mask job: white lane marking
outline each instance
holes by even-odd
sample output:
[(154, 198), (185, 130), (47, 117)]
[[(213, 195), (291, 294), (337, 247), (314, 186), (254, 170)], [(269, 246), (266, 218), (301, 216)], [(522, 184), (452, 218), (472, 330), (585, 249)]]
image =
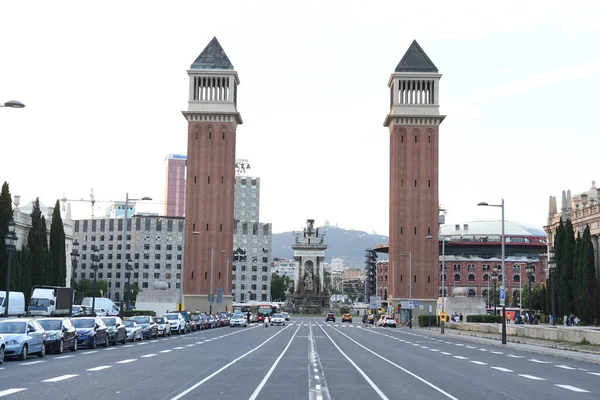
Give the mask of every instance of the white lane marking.
[(472, 363), (479, 365), (487, 365), (487, 363), (479, 361), (469, 361)]
[(140, 357), (147, 358), (148, 358), (156, 356), (158, 354), (152, 353), (154, 354), (149, 354), (143, 355)]
[(126, 345), (120, 347), (123, 348), (133, 347), (133, 344), (130, 344)]
[(75, 355), (66, 355), (62, 356), (54, 357), (54, 359), (63, 359), (75, 357)]
[(470, 349), (472, 349), (476, 348), (476, 346), (472, 346), (468, 345), (466, 347)]
[(452, 355), (452, 353), (446, 352), (440, 352), (440, 354), (447, 355)]
[(584, 393), (589, 393), (589, 391), (576, 387), (570, 385), (556, 384), (555, 385), (555, 386), (560, 387), (564, 389), (570, 390), (575, 392)]
[(518, 374), (519, 376), (532, 380), (536, 380), (541, 381), (546, 380), (543, 378), (534, 376), (525, 374)]
[(453, 357), (459, 359), (463, 360), (468, 359), (467, 357), (459, 356), (455, 356)]
[(109, 366), (105, 365), (103, 366), (101, 366), (88, 369), (86, 371), (94, 372), (95, 371), (100, 371), (102, 370), (111, 368), (113, 366)]
[[(172, 398), (171, 400), (177, 400), (183, 397), (217, 375), (224, 370), (228, 368), (242, 359), (261, 348), (276, 336), (283, 332), (287, 329), (293, 325), (287, 325), (286, 327), (278, 331), (259, 345), (235, 359), (211, 374), (192, 386)], [(254, 329), (253, 327), (249, 329)]]
[(488, 349), (480, 348), (477, 350), (486, 352), (487, 350)]
[(42, 363), (46, 362), (45, 361), (41, 361), (42, 360), (38, 361), (32, 361), (24, 363), (20, 363), (19, 365), (24, 366), (28, 365), (32, 365)]
[(107, 348), (103, 350), (106, 351), (116, 350), (116, 347), (110, 347), (112, 348)]
[(491, 353), (496, 354), (501, 354), (499, 355), (505, 354), (503, 352), (495, 351), (491, 351)]
[(184, 349), (184, 347), (175, 347), (172, 349), (177, 350)]
[(594, 372), (588, 372), (588, 374), (597, 375), (595, 376), (600, 376), (600, 373)]
[(159, 353), (168, 353), (173, 351), (169, 349), (165, 350), (159, 351)]
[(197, 342), (194, 344), (199, 345), (205, 343), (203, 341), (201, 342)]
[(12, 389), (8, 389), (0, 391), (0, 397), (3, 397), (12, 394), (20, 392), (26, 390), (26, 388), (10, 388)]
[(140, 345), (146, 345), (150, 342), (141, 342), (136, 344), (139, 346)]
[(421, 346), (421, 348), (426, 349), (430, 348), (426, 346)]
[[(329, 334), (321, 327), (324, 334), (328, 337), (331, 342), (337, 349), (347, 360), (363, 377), (367, 381), (374, 391), (378, 394), (381, 399), (386, 400), (390, 400), (379, 388), (366, 374), (353, 360), (349, 358), (333, 340)], [(340, 330), (334, 329), (345, 336), (346, 335), (339, 331)]]
[(438, 352), (441, 350), (431, 348), (429, 350), (434, 352)]
[(317, 375), (314, 376), (315, 380), (320, 380), (320, 377)]
[(508, 354), (507, 356), (513, 358), (524, 358), (524, 356), (516, 355), (512, 354)]
[(462, 344), (456, 344), (454, 345), (461, 347), (465, 345)]
[(189, 344), (184, 347), (192, 347), (196, 345), (194, 344)]
[(577, 369), (566, 365), (555, 365), (555, 367), (569, 370), (574, 370)]
[(500, 367), (490, 367), (493, 369), (504, 372), (513, 372), (515, 371), (506, 368)]
[(317, 373), (318, 373), (318, 368), (313, 368), (313, 371)]
[[(435, 390), (447, 397), (453, 400), (458, 400), (458, 399), (442, 389), (423, 378), (405, 368), (404, 368), (388, 359), (387, 359), (361, 344), (347, 335), (339, 331), (338, 332), (362, 348), (379, 358), (385, 361), (418, 380)], [(367, 330), (375, 334), (379, 334), (379, 333)], [(358, 329), (366, 330), (367, 329), (362, 328)]]
[(64, 375), (53, 378), (42, 380), (42, 382), (48, 383), (52, 383), (61, 381), (72, 378), (78, 376), (78, 374), (66, 374), (68, 375)]
[(127, 360), (123, 360), (116, 362), (120, 364), (125, 364), (133, 362), (137, 360), (138, 359), (125, 359)]
[(527, 360), (529, 361), (542, 364), (547, 364), (550, 362), (546, 361), (543, 361), (535, 359), (531, 359)]
[(85, 355), (89, 354), (93, 354), (98, 352), (98, 350), (91, 350), (93, 351), (88, 351), (80, 353), (81, 354)]

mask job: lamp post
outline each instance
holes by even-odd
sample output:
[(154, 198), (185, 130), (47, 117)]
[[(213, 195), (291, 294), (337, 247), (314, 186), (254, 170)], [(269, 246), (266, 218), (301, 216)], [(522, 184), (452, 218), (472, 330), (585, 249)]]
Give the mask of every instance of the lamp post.
[[(478, 206), (501, 207), (501, 224), (502, 228), (501, 233), (501, 259), (502, 277), (501, 290), (505, 298), (506, 294), (505, 292), (506, 288), (505, 283), (506, 278), (505, 267), (505, 217), (504, 219), (505, 210), (504, 199), (501, 199), (501, 204), (497, 205), (490, 204), (483, 202), (478, 203)], [(505, 299), (501, 302), (502, 308), (502, 344), (507, 344), (506, 335), (506, 318)]]
[[(72, 252), (70, 253), (72, 266), (71, 277), (71, 287), (73, 290), (73, 300), (75, 300), (75, 293), (76, 295), (75, 288), (75, 270), (77, 269), (78, 261), (79, 256), (80, 256), (78, 248), (79, 248), (79, 243), (77, 239), (75, 239), (75, 240), (72, 244)], [(71, 318), (72, 314), (70, 309), (69, 315)]]
[[(409, 312), (409, 328), (412, 329), (412, 307), (413, 309), (412, 299), (412, 252), (408, 252), (409, 260), (409, 305), (410, 303)], [(405, 256), (407, 255), (401, 253), (399, 256)]]
[[(442, 313), (445, 312), (445, 276), (446, 272), (445, 263), (445, 234), (441, 233), (440, 237), (442, 244), (441, 269), (442, 291), (441, 295), (442, 301), (441, 308)], [(445, 326), (445, 322), (441, 320), (440, 324), (441, 330), (441, 334), (444, 334)], [(433, 239), (433, 236), (427, 236), (426, 239)], [(442, 231), (440, 226), (440, 233)]]
[(0, 107), (19, 108), (24, 108), (25, 106), (22, 102), (15, 100), (11, 100), (1, 104), (0, 103)]
[(518, 265), (519, 275), (519, 315), (521, 315), (522, 311), (522, 272), (521, 274), (522, 269), (521, 264)]
[(4, 317), (8, 317), (9, 307), (10, 283), (11, 275), (12, 253), (16, 248), (16, 244), (18, 239), (15, 232), (16, 228), (16, 224), (12, 218), (8, 223), (8, 231), (5, 236), (5, 245), (7, 250), (8, 256), (6, 286), (5, 302)]
[(123, 221), (123, 235), (122, 242), (121, 265), (121, 270), (120, 291), (119, 300), (121, 305), (119, 312), (121, 318), (123, 318), (123, 310), (124, 306), (123, 302), (124, 296), (125, 276), (126, 272), (126, 250), (127, 240), (128, 218), (128, 212), (129, 200), (153, 200), (149, 197), (143, 197), (140, 199), (129, 199), (127, 192), (126, 194), (125, 206), (125, 210)]
[(131, 272), (133, 268), (131, 264), (130, 263), (126, 263), (127, 287), (127, 289), (125, 293), (126, 297), (124, 297), (125, 303), (126, 306), (129, 307), (131, 300), (131, 288), (130, 284)]
[(498, 277), (498, 274), (496, 270), (493, 270), (492, 273), (492, 278), (494, 286), (494, 292), (493, 296), (494, 302), (494, 315), (497, 315), (496, 304), (497, 303), (496, 298), (496, 289)]
[(99, 250), (97, 246), (93, 246), (92, 263), (92, 268), (94, 272), (93, 288), (92, 307), (92, 316), (96, 316), (95, 308), (96, 288), (97, 272), (98, 268), (99, 256)]
[[(229, 260), (227, 257), (226, 264), (226, 274), (225, 291), (225, 295), (226, 311), (228, 311), (227, 296), (228, 279), (229, 275), (228, 271), (229, 265)], [(219, 254), (224, 254), (227, 252), (224, 250), (220, 250)]]
[[(531, 286), (533, 277), (534, 277), (535, 267), (533, 263), (528, 262), (527, 266), (526, 267), (526, 271), (528, 280), (529, 292), (529, 299), (528, 304), (529, 302), (529, 323), (531, 324), (533, 320), (532, 305), (532, 290)], [(530, 258), (528, 261), (531, 260)]]
[(557, 315), (556, 317), (555, 302), (555, 276), (556, 264), (554, 248), (552, 246), (549, 250), (548, 255), (549, 262), (548, 263), (548, 267), (550, 271), (551, 285), (551, 304), (552, 318), (552, 325), (556, 325), (556, 321)]

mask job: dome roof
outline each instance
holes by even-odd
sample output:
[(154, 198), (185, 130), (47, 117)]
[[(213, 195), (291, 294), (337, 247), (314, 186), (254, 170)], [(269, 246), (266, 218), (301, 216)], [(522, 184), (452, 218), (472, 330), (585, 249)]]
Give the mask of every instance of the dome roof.
[[(448, 224), (441, 227), (443, 234), (447, 236), (464, 236), (501, 235), (502, 231), (502, 221), (498, 220), (499, 221), (474, 221), (461, 224)], [(547, 235), (542, 228), (534, 227), (511, 221), (505, 221), (505, 236), (519, 236), (546, 237)]]
[[(41, 209), (42, 214), (46, 219), (51, 218), (52, 218), (52, 214), (51, 210), (52, 209), (47, 206), (41, 201), (39, 201), (40, 211)], [(33, 200), (28, 203), (24, 205), (17, 208), (21, 213), (27, 214), (31, 214), (35, 200)]]

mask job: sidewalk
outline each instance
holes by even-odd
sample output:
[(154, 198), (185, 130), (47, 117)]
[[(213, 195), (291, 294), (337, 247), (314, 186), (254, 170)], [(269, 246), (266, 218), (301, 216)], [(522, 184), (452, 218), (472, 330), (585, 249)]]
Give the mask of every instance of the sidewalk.
[[(501, 334), (476, 332), (472, 331), (463, 331), (446, 327), (444, 336), (451, 338), (458, 338), (482, 344), (512, 349), (518, 354), (519, 351), (526, 351), (541, 354), (568, 358), (600, 365), (600, 346), (596, 345), (586, 345), (569, 342), (563, 342), (507, 335), (507, 345), (501, 344)], [(416, 330), (426, 333), (441, 336), (440, 327), (424, 328), (416, 327)]]

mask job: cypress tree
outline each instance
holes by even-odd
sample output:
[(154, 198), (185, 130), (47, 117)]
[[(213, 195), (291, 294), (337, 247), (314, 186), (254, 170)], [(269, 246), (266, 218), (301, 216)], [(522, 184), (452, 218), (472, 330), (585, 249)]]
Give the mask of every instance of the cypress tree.
[(22, 284), (21, 280), (22, 274), (22, 252), (20, 251), (18, 252), (14, 252), (12, 256), (12, 261), (10, 289), (12, 291), (22, 291)]
[(31, 228), (28, 234), (28, 245), (31, 257), (31, 281), (32, 285), (40, 285), (47, 284), (46, 275), (47, 255), (48, 251), (47, 244), (47, 232), (45, 224), (45, 219), (41, 211), (39, 203), (39, 198), (36, 198), (32, 208), (31, 217)]
[(565, 238), (564, 236), (565, 244), (565, 282), (567, 286), (565, 308), (566, 313), (573, 313), (574, 311), (573, 295), (574, 269), (574, 260), (576, 252), (576, 241), (573, 227), (570, 219), (567, 219), (565, 226)]
[(579, 280), (580, 284), (579, 290), (582, 292), (582, 299), (578, 313), (583, 321), (589, 324), (597, 322), (597, 314), (598, 310), (597, 297), (597, 283), (596, 271), (594, 265), (594, 250), (592, 242), (590, 227), (587, 225), (584, 231), (582, 242), (583, 243), (582, 250), (580, 272), (581, 276)]
[(21, 273), (21, 285), (20, 289), (24, 294), (26, 305), (26, 309), (29, 304), (30, 299), (32, 290), (32, 261), (31, 252), (28, 246), (23, 246), (20, 253)]
[(63, 222), (60, 212), (60, 205), (59, 200), (56, 200), (55, 206), (53, 212), (51, 225), (50, 240), (51, 267), (52, 275), (51, 284), (59, 286), (66, 286), (66, 260), (65, 237)]
[(6, 247), (4, 242), (5, 236), (8, 231), (8, 224), (13, 217), (12, 200), (9, 189), (8, 183), (4, 181), (0, 194), (0, 288), (4, 289), (6, 286), (6, 276), (8, 260)]
[(573, 265), (571, 283), (571, 290), (572, 294), (571, 299), (571, 307), (570, 312), (577, 315), (581, 315), (580, 313), (583, 294), (581, 290), (581, 285), (580, 278), (581, 280), (582, 246), (582, 240), (579, 232), (577, 232), (575, 242), (574, 254), (573, 259)]
[(564, 303), (566, 295), (565, 292), (565, 287), (563, 284), (565, 272), (564, 261), (564, 226), (561, 218), (556, 230), (554, 244), (556, 266), (555, 277), (555, 286), (556, 308), (557, 316), (563, 316), (567, 311), (565, 308)]

